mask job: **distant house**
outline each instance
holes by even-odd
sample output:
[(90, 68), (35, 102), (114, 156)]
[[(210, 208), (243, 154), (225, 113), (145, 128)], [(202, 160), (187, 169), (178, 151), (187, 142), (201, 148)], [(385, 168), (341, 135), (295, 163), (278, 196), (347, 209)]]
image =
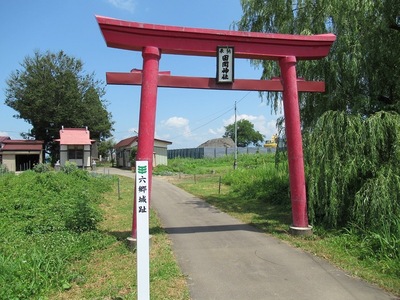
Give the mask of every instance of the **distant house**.
[(67, 161), (76, 163), (78, 167), (86, 168), (90, 168), (92, 163), (93, 156), (92, 149), (92, 145), (94, 144), (95, 140), (90, 139), (90, 131), (86, 128), (62, 128), (60, 131), (60, 138), (55, 140), (60, 143), (60, 165), (64, 166)]
[(10, 138), (6, 139), (2, 139), (0, 143), (2, 145), (0, 151), (2, 158), (2, 164), (6, 166), (8, 170), (13, 172), (18, 171), (22, 171), (32, 169), (35, 165), (39, 163), (43, 163), (43, 146), (44, 142), (37, 140), (12, 140)]
[(2, 157), (1, 150), (3, 146), (3, 141), (6, 140), (10, 140), (10, 137), (6, 136), (0, 136), (0, 164), (2, 164)]
[[(116, 161), (117, 167), (129, 168), (131, 167), (130, 156), (131, 150), (136, 147), (137, 147), (138, 143), (138, 136), (134, 136), (122, 140), (115, 145), (114, 147), (116, 151)], [(153, 166), (162, 165), (167, 165), (167, 146), (173, 143), (168, 141), (158, 139), (154, 139), (153, 164)]]
[(7, 136), (0, 136), (0, 150), (2, 148), (3, 142), (4, 141), (6, 140), (10, 140), (11, 138)]

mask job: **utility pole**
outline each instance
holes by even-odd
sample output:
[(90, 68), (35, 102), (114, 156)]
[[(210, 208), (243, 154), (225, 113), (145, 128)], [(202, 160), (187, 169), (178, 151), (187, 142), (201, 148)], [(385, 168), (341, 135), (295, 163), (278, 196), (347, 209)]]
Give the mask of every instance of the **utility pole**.
[(234, 163), (233, 167), (235, 171), (237, 168), (237, 105), (236, 107), (237, 102), (235, 100), (234, 110), (235, 114), (234, 127), (235, 140), (234, 155)]

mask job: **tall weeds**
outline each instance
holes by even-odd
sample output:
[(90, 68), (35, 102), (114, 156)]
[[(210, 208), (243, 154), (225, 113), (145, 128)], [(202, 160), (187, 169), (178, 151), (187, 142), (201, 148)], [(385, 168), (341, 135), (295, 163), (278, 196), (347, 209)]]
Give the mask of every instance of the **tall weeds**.
[(235, 193), (247, 199), (254, 200), (261, 200), (264, 202), (272, 204), (281, 204), (285, 205), (290, 203), (289, 190), (289, 178), (287, 170), (286, 168), (277, 169), (272, 159), (269, 159), (262, 163), (257, 165), (253, 168), (240, 168), (236, 170), (231, 170), (223, 176), (223, 180), (224, 184), (230, 185)]
[(56, 173), (52, 172), (38, 173), (30, 170), (19, 175), (7, 174), (0, 176), (0, 299), (41, 299), (48, 290), (56, 288), (68, 288), (72, 276), (64, 271), (72, 261), (86, 257), (91, 251), (102, 247), (109, 242), (109, 238), (96, 231), (96, 225), (100, 218), (100, 211), (101, 193), (110, 188), (111, 182), (108, 178), (92, 178), (88, 173), (80, 170), (68, 174), (61, 172)]

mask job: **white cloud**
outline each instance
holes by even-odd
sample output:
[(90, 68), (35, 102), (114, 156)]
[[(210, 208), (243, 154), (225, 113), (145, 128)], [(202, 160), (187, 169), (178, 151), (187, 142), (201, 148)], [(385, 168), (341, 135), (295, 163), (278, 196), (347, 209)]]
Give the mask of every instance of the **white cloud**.
[(175, 131), (177, 135), (182, 135), (186, 137), (192, 136), (189, 124), (189, 120), (185, 118), (175, 116), (161, 122), (163, 126), (164, 126), (168, 129), (172, 130), (176, 130)]
[[(241, 115), (237, 115), (236, 118), (237, 121), (244, 119), (249, 121), (255, 125), (256, 122), (254, 122), (258, 120), (256, 119), (264, 119), (265, 121), (265, 117), (263, 115), (257, 116), (250, 115), (244, 114), (239, 114)], [(224, 118), (223, 122), (224, 126), (227, 126), (234, 123), (235, 121), (235, 117), (233, 114), (229, 119), (225, 120)]]
[(170, 117), (166, 122), (165, 120), (164, 125), (168, 127), (172, 127), (179, 128), (188, 126), (189, 122), (189, 120), (185, 118), (179, 117)]
[(106, 0), (108, 3), (119, 9), (129, 11), (127, 12), (133, 13), (136, 5), (135, 0)]
[[(266, 139), (270, 139), (271, 136), (277, 132), (276, 125), (276, 120), (267, 120), (264, 115), (254, 116), (255, 115), (239, 114), (241, 115), (237, 115), (237, 121), (244, 119), (250, 121), (253, 125), (254, 123), (254, 129), (262, 134), (263, 134)], [(234, 123), (235, 117), (233, 114), (229, 119), (223, 121), (224, 126), (226, 126)], [(218, 131), (224, 133), (225, 131), (225, 127), (218, 129)]]
[(208, 131), (210, 133), (214, 135), (217, 135), (217, 137), (221, 137), (223, 136), (225, 132), (225, 128), (223, 126), (215, 129), (210, 128)]
[(219, 135), (218, 130), (215, 130), (211, 128), (208, 130), (208, 134), (209, 133), (213, 135), (217, 135), (218, 133)]
[(9, 136), (9, 134), (8, 133), (4, 131), (0, 131), (0, 136)]
[[(171, 141), (173, 143), (168, 149), (191, 148), (196, 147), (208, 140), (222, 137), (225, 132), (225, 126), (234, 123), (234, 115), (228, 118), (230, 119), (222, 120), (222, 126), (218, 127), (211, 127), (203, 131), (198, 131), (192, 132), (190, 126), (190, 121), (183, 117), (174, 116), (166, 120), (161, 121), (158, 127), (157, 134), (158, 138)], [(255, 115), (241, 114), (237, 116), (237, 120), (245, 119), (250, 121), (254, 126), (255, 129), (265, 136), (265, 140), (269, 140), (273, 134), (277, 133), (276, 125), (276, 119), (267, 118), (263, 115)]]

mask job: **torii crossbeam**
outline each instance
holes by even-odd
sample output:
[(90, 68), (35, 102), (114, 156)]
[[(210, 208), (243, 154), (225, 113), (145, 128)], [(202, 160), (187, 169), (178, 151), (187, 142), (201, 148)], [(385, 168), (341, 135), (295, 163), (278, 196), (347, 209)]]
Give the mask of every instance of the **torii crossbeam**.
[[(310, 82), (298, 80), (296, 74), (296, 60), (305, 60), (320, 59), (327, 56), (336, 37), (332, 34), (313, 35), (309, 36), (232, 31), (158, 25), (124, 21), (100, 16), (96, 16), (98, 22), (106, 43), (110, 47), (142, 52), (143, 60), (143, 71), (130, 73), (107, 73), (107, 82), (111, 84), (141, 84), (141, 98), (137, 160), (148, 160), (151, 169), (153, 155), (157, 93), (158, 87), (173, 87), (190, 88), (273, 91), (282, 91), (289, 164), (289, 174), (292, 209), (292, 220), (291, 232), (297, 234), (308, 234), (312, 232), (308, 223), (303, 155), (298, 98), (298, 91), (311, 92), (321, 92), (325, 89), (323, 82)], [(236, 80), (231, 84), (218, 84), (210, 78), (174, 76), (166, 74), (159, 74), (159, 61), (162, 54), (172, 54), (202, 56), (217, 56), (217, 47), (225, 47), (230, 46), (234, 47), (235, 58), (270, 60), (278, 61), (281, 69), (281, 76), (279, 80)], [(132, 237), (136, 237), (135, 217), (133, 217)], [(149, 175), (153, 174), (150, 168)]]
[[(232, 84), (218, 84), (215, 78), (183, 76), (174, 76), (170, 75), (170, 72), (159, 72), (158, 77), (158, 87), (173, 88), (203, 89), (226, 90), (266, 91), (275, 92), (283, 92), (283, 86), (281, 78), (275, 78), (271, 80), (236, 79)], [(141, 70), (134, 70), (129, 73), (113, 72), (106, 72), (106, 80), (107, 84), (122, 85), (142, 85), (142, 77)], [(302, 79), (297, 79), (298, 92), (325, 92), (325, 86), (324, 82), (318, 81), (306, 81)]]

